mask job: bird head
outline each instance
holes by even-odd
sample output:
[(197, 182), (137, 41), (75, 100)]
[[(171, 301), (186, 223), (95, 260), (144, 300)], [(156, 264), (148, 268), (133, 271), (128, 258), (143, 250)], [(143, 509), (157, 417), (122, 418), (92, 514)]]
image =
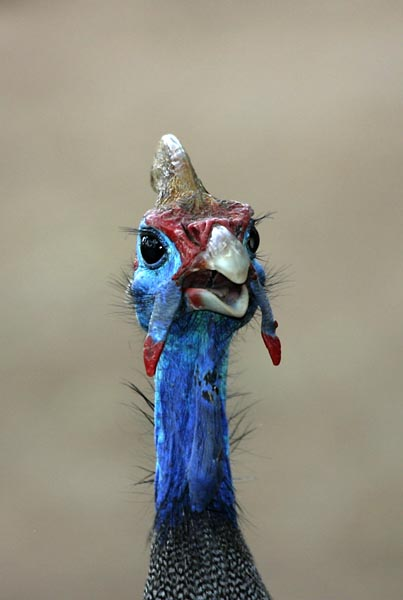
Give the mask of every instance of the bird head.
[(137, 256), (130, 288), (140, 325), (147, 331), (144, 347), (144, 358), (147, 375), (154, 374), (173, 321), (186, 318), (195, 311), (208, 311), (225, 320), (227, 330), (233, 332), (246, 324), (259, 306), (262, 314), (262, 337), (274, 364), (279, 364), (281, 357), (281, 345), (276, 333), (277, 323), (274, 319), (264, 285), (265, 273), (256, 256), (259, 240), (252, 209), (248, 204), (217, 199), (207, 192), (197, 175), (184, 148), (175, 136), (169, 134), (162, 137), (157, 148), (151, 171), (151, 184), (157, 195), (156, 206), (144, 215), (138, 231)]

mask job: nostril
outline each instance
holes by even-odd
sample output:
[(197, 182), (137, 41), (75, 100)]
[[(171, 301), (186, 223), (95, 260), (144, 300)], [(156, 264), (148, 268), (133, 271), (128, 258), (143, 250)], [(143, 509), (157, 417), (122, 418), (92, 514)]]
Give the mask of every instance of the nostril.
[(214, 219), (203, 219), (191, 223), (186, 227), (187, 233), (192, 242), (204, 248), (207, 244), (213, 224), (214, 224)]

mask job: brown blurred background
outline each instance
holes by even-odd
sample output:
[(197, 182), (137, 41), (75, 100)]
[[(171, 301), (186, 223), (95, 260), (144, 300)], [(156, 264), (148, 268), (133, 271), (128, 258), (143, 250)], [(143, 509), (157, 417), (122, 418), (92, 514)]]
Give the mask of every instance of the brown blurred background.
[(152, 435), (128, 405), (134, 398), (120, 382), (130, 379), (147, 390), (141, 356), (143, 335), (116, 305), (118, 294), (107, 282), (132, 260), (135, 238), (120, 233), (119, 226), (134, 226), (155, 200), (149, 185), (149, 167), (159, 136), (172, 131), (182, 140), (207, 188), (217, 196), (251, 202), (258, 213), (275, 210), (275, 218), (261, 224), (262, 249), (273, 266), (287, 266), (286, 282), (274, 304), (284, 351), (282, 366), (273, 368), (256, 329), (250, 328), (234, 346), (231, 390), (248, 391), (258, 400), (249, 417), (259, 428), (233, 459), (239, 499), (245, 510), (244, 530), (266, 583), (277, 600), (396, 600), (402, 597), (402, 328), (402, 270), (403, 98), (402, 3), (382, 1), (172, 2), (62, 0), (55, 2), (4, 0), (0, 3), (1, 261), (0, 600), (127, 600), (141, 597), (148, 561), (147, 537), (153, 514), (152, 490), (132, 486), (141, 475), (136, 465), (152, 465)]

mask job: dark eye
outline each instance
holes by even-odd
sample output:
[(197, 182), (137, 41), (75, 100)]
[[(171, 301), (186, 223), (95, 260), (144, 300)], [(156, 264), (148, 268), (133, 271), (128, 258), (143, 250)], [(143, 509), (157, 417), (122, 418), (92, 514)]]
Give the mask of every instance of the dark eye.
[(144, 260), (148, 265), (155, 265), (164, 255), (166, 251), (164, 246), (161, 243), (157, 236), (151, 233), (141, 234), (141, 238), (140, 247), (141, 253)]
[(249, 236), (247, 240), (247, 246), (252, 253), (255, 254), (259, 246), (260, 241), (260, 237), (256, 228), (252, 227), (249, 233)]

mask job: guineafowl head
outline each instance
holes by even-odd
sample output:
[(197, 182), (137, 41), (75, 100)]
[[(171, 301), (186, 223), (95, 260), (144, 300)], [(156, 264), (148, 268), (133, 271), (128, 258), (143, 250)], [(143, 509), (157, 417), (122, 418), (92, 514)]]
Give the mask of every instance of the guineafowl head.
[[(234, 332), (249, 322), (259, 306), (262, 314), (262, 336), (274, 364), (279, 364), (281, 356), (280, 342), (276, 334), (277, 323), (274, 319), (265, 288), (265, 272), (255, 256), (260, 242), (252, 208), (247, 204), (217, 199), (207, 192), (197, 175), (184, 148), (175, 136), (167, 134), (160, 141), (152, 164), (151, 183), (157, 195), (156, 207), (146, 213), (138, 228), (137, 256), (129, 292), (133, 296), (138, 322), (147, 332), (144, 347), (144, 358), (147, 374), (153, 376), (168, 338), (173, 336), (178, 329), (196, 333), (218, 328), (222, 337), (230, 340)], [(195, 338), (188, 343), (198, 343)]]

